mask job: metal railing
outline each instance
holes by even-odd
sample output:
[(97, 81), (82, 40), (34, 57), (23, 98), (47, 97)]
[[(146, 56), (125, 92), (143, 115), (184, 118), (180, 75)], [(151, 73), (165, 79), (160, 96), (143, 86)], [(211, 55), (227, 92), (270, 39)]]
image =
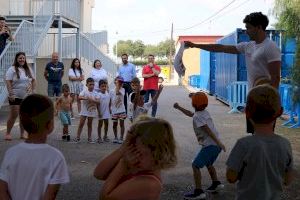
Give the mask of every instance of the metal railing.
[(44, 2), (43, 6), (42, 6), (37, 14), (37, 15), (34, 16), (34, 21), (33, 19), (34, 25), (34, 37), (35, 41), (34, 46), (34, 50), (33, 54), (36, 55), (38, 51), (38, 49), (49, 29), (53, 21), (54, 17), (53, 15), (54, 11), (54, 1), (50, 0), (45, 0), (42, 2)]
[(9, 0), (5, 2), (8, 3), (8, 15), (36, 15), (39, 10), (43, 4), (43, 0)]
[[(80, 52), (80, 56), (90, 62), (92, 62), (96, 59), (100, 59), (103, 67), (107, 72), (109, 77), (109, 82), (111, 82), (115, 76), (117, 72), (117, 64), (110, 58), (101, 51), (85, 34), (81, 33), (80, 33), (79, 37), (80, 45), (79, 43), (80, 48), (79, 50)], [(72, 36), (66, 37), (63, 38), (62, 52), (62, 56), (65, 58), (75, 58), (76, 56), (76, 35)]]
[[(14, 9), (11, 5), (13, 3), (14, 6), (16, 6), (14, 10), (20, 13), (12, 13), (16, 15), (34, 15), (33, 23), (23, 20), (14, 35), (14, 41), (7, 44), (6, 48), (4, 50), (0, 56), (0, 109), (8, 95), (7, 90), (5, 84), (5, 74), (8, 68), (12, 65), (15, 56), (17, 52), (21, 51), (25, 51), (27, 57), (31, 56), (34, 57), (36, 56), (39, 48), (51, 25), (54, 19), (55, 15), (59, 15), (69, 19), (76, 23), (80, 22), (80, 5), (80, 0), (13, 0), (9, 0), (9, 8)], [(9, 13), (11, 16), (12, 12), (10, 10)], [(22, 11), (18, 10), (19, 8), (24, 10)]]
[[(52, 5), (46, 8), (49, 10), (54, 12), (51, 14), (57, 14), (62, 16), (75, 22), (75, 23), (79, 23), (80, 21), (80, 9), (80, 0), (47, 0)], [(9, 9), (7, 14), (5, 15), (34, 15), (32, 16), (38, 15), (42, 6), (44, 5), (45, 1), (45, 0), (9, 0), (5, 3), (8, 3), (8, 7)]]
[(80, 0), (55, 0), (54, 9), (54, 13), (58, 15), (62, 16), (75, 22), (76, 23), (80, 23)]
[(5, 74), (7, 70), (13, 63), (15, 56), (17, 52), (22, 51), (28, 56), (31, 56), (33, 51), (34, 38), (33, 29), (34, 26), (32, 22), (29, 22), (24, 20), (20, 25), (14, 35), (14, 41), (7, 44), (7, 45), (0, 57), (0, 108), (8, 95), (5, 83)]
[(53, 5), (53, 1), (48, 0), (44, 0), (42, 5), (37, 15), (34, 16), (34, 23), (23, 20), (14, 35), (14, 41), (8, 43), (6, 47), (0, 57), (0, 109), (8, 95), (5, 82), (5, 74), (7, 70), (13, 63), (16, 53), (20, 51), (24, 51), (27, 56), (28, 57), (32, 56), (33, 57), (36, 55), (39, 45), (47, 31), (51, 25), (53, 18), (53, 14), (51, 14), (51, 10), (53, 12), (48, 6)]

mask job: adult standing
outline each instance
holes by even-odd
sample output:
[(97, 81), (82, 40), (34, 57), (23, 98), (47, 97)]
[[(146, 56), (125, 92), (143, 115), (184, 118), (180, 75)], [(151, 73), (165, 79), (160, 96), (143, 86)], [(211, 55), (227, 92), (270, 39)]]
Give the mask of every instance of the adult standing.
[[(274, 87), (278, 89), (280, 81), (281, 57), (280, 49), (279, 49), (274, 42), (267, 38), (266, 31), (269, 21), (266, 15), (264, 15), (260, 12), (254, 12), (246, 16), (243, 21), (245, 23), (246, 31), (250, 39), (250, 42), (242, 42), (236, 45), (207, 44), (196, 44), (189, 42), (185, 42), (186, 47), (194, 47), (202, 49), (209, 51), (218, 52), (237, 54), (244, 53), (246, 60), (247, 72), (248, 86), (249, 90), (258, 85), (262, 83), (268, 82)], [(253, 133), (254, 131), (250, 122), (247, 121), (247, 133)]]
[[(150, 54), (149, 56), (148, 54), (148, 64), (143, 67), (142, 74), (143, 79), (144, 77), (144, 81), (143, 90), (147, 91), (146, 92), (144, 101), (147, 102), (149, 101), (149, 97), (151, 94), (151, 99), (153, 99), (155, 95), (158, 91), (158, 82), (159, 80), (158, 75), (160, 74), (161, 70), (159, 66), (155, 64), (155, 59), (154, 55)], [(156, 116), (157, 108), (157, 102), (155, 102), (152, 107), (152, 109), (151, 116), (154, 117)]]
[(95, 83), (94, 87), (94, 91), (99, 92), (100, 92), (99, 87), (99, 81), (102, 80), (106, 80), (106, 81), (108, 80), (108, 76), (106, 70), (102, 68), (102, 64), (100, 60), (98, 59), (96, 59), (93, 64), (93, 68), (89, 75), (89, 77), (93, 78), (93, 79)]
[(0, 17), (0, 56), (1, 54), (5, 48), (7, 39), (11, 41), (13, 40), (13, 36), (12, 36), (10, 28), (6, 25), (6, 22), (4, 17)]
[(48, 96), (51, 97), (55, 97), (53, 96), (59, 97), (61, 94), (62, 78), (64, 74), (64, 64), (61, 62), (59, 62), (59, 56), (57, 52), (53, 52), (55, 53), (52, 53), (52, 61), (47, 64), (44, 72), (44, 76), (45, 78), (48, 82)]
[(121, 58), (123, 64), (119, 66), (118, 72), (118, 76), (120, 76), (124, 79), (123, 86), (124, 90), (125, 88), (124, 103), (126, 112), (127, 114), (127, 100), (128, 96), (132, 93), (131, 83), (132, 79), (136, 77), (136, 68), (134, 64), (128, 62), (128, 55), (126, 54), (122, 54)]
[[(8, 96), (10, 111), (7, 122), (7, 131), (5, 136), (5, 140), (10, 140), (12, 139), (11, 135), (11, 131), (14, 124), (19, 114), (20, 105), (22, 101), (27, 95), (32, 93), (35, 87), (35, 78), (33, 73), (26, 61), (26, 56), (24, 52), (18, 52), (15, 56), (13, 66), (9, 67), (6, 73), (6, 84), (7, 90), (9, 95)], [(20, 138), (25, 140), (24, 129), (20, 123), (20, 134), (21, 132)]]
[[(80, 92), (83, 90), (83, 86), (82, 81), (84, 80), (84, 76), (83, 71), (81, 67), (80, 61), (78, 58), (74, 58), (72, 62), (69, 71), (69, 84), (72, 101), (72, 105), (76, 97), (77, 103), (78, 113), (82, 112), (81, 111), (81, 102), (78, 97), (79, 97)], [(73, 117), (75, 116), (70, 116)]]

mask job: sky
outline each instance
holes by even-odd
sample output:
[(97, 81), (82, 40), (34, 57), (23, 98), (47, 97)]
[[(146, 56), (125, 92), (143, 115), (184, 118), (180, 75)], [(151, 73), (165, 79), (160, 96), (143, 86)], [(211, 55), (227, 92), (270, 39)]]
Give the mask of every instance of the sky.
[(237, 28), (244, 28), (243, 20), (246, 15), (252, 12), (256, 12), (261, 11), (269, 17), (270, 23), (268, 28), (277, 21), (272, 15), (272, 11), (275, 0), (153, 0), (149, 1), (141, 0), (95, 0), (95, 7), (92, 14), (92, 27), (93, 31), (108, 30), (108, 42), (111, 48), (115, 44), (117, 40), (141, 40), (146, 44), (156, 44), (171, 37), (171, 25), (173, 22), (174, 30), (174, 39), (181, 35), (226, 35), (231, 33)]

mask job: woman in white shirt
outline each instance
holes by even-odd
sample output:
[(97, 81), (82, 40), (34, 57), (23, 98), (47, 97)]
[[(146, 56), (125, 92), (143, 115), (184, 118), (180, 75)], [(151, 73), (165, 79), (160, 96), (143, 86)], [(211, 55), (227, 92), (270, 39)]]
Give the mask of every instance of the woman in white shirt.
[(108, 76), (106, 70), (102, 68), (102, 65), (100, 60), (98, 59), (96, 59), (93, 64), (93, 68), (90, 73), (89, 77), (93, 78), (95, 82), (94, 91), (99, 92), (99, 81), (102, 80), (106, 80), (106, 81), (108, 80)]
[[(33, 73), (26, 61), (26, 56), (24, 52), (18, 52), (15, 57), (14, 61), (13, 66), (9, 67), (6, 73), (6, 85), (8, 93), (8, 98), (10, 107), (10, 111), (7, 122), (7, 131), (5, 136), (5, 140), (12, 140), (11, 133), (12, 128), (19, 114), (19, 108), (22, 101), (27, 95), (32, 93), (35, 87), (35, 78)], [(20, 138), (24, 139), (26, 138), (24, 134), (24, 128), (20, 125), (20, 131), (21, 133)]]
[[(79, 94), (83, 91), (83, 86), (82, 82), (84, 79), (83, 71), (81, 67), (80, 61), (78, 58), (74, 58), (72, 62), (69, 71), (69, 84), (72, 101), (72, 105), (76, 96), (78, 112), (79, 114), (81, 111), (81, 102), (78, 98)], [(70, 116), (73, 117), (75, 116)]]

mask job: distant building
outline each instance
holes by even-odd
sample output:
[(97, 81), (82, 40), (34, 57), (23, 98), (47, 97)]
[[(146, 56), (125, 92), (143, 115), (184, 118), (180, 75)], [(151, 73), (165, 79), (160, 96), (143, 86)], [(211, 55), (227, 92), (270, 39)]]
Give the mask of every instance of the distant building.
[[(189, 76), (197, 74), (198, 76), (200, 73), (200, 67), (201, 69), (200, 62), (200, 52), (201, 50), (197, 48), (191, 48), (185, 50), (183, 56), (183, 62), (186, 68), (185, 76), (183, 77), (182, 78), (182, 83), (183, 85), (187, 85), (189, 80)], [(223, 37), (224, 36), (212, 36), (206, 35), (204, 36), (178, 36), (178, 38), (175, 45), (176, 49), (178, 49), (180, 45), (180, 42), (189, 41), (190, 41), (197, 44), (203, 44), (216, 43), (216, 40)]]

